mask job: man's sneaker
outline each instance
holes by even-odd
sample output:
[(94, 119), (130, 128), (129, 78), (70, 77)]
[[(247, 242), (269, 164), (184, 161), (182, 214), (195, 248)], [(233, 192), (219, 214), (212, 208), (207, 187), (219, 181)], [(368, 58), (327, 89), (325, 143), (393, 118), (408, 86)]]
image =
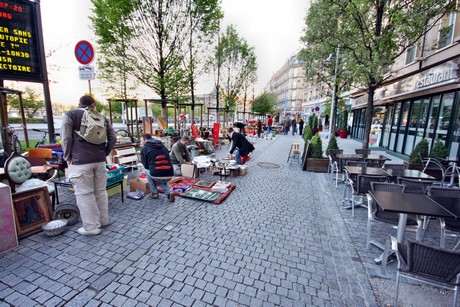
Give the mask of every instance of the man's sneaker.
[(86, 230), (84, 229), (86, 228), (82, 227), (78, 229), (77, 232), (82, 235), (99, 235), (101, 233), (101, 229), (100, 228), (91, 230)]
[(168, 196), (169, 203), (170, 202), (175, 202), (175, 196), (174, 192), (171, 191)]
[(107, 223), (109, 224), (101, 224), (101, 228), (106, 228), (114, 223), (112, 222)]

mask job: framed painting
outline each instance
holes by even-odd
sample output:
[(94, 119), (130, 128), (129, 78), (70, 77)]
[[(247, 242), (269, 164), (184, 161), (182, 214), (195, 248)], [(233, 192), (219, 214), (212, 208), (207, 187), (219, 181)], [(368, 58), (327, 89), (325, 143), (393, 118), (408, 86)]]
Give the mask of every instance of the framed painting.
[(42, 230), (41, 226), (49, 222), (51, 219), (52, 212), (50, 199), (47, 187), (42, 187), (34, 189), (13, 193), (13, 205), (15, 213), (15, 217), (17, 232), (20, 239), (39, 232)]
[(199, 200), (212, 202), (219, 198), (221, 194), (216, 192), (212, 192), (198, 189), (192, 189), (180, 196), (185, 197)]

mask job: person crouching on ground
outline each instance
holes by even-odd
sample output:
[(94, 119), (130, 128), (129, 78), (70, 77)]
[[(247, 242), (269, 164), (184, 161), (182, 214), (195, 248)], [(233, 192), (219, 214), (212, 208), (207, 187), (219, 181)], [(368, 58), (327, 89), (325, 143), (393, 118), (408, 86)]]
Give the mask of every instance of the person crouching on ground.
[(240, 133), (234, 131), (233, 128), (229, 128), (227, 133), (232, 141), (232, 145), (229, 153), (230, 157), (235, 151), (235, 159), (238, 165), (242, 165), (246, 163), (249, 159), (249, 154), (255, 149), (253, 145), (245, 138), (245, 136)]
[(61, 130), (62, 140), (62, 147), (64, 154), (64, 158), (67, 162), (69, 166), (68, 170), (69, 179), (75, 191), (76, 200), (80, 215), (84, 226), (77, 230), (80, 235), (97, 235), (101, 233), (101, 227), (109, 226), (108, 203), (108, 197), (106, 189), (107, 176), (106, 167), (106, 157), (111, 153), (112, 149), (116, 142), (116, 133), (106, 119), (107, 142), (99, 144), (88, 143), (84, 138), (76, 133), (80, 130), (82, 118), (86, 108), (91, 109), (95, 109), (96, 101), (90, 96), (81, 96), (79, 103), (79, 107), (66, 113), (62, 122)]
[(181, 169), (181, 165), (183, 164), (187, 164), (192, 162), (192, 158), (191, 154), (187, 148), (187, 144), (188, 145), (190, 140), (188, 136), (184, 136), (172, 146), (170, 154), (170, 158), (173, 165), (174, 172), (174, 176), (182, 176)]
[(151, 192), (151, 198), (157, 199), (159, 195), (156, 182), (158, 182), (158, 185), (163, 188), (165, 195), (171, 203), (175, 201), (174, 191), (170, 191), (168, 183), (172, 178), (174, 173), (168, 150), (167, 149), (160, 140), (154, 138), (149, 134), (143, 134), (141, 137), (141, 161), (144, 166)]

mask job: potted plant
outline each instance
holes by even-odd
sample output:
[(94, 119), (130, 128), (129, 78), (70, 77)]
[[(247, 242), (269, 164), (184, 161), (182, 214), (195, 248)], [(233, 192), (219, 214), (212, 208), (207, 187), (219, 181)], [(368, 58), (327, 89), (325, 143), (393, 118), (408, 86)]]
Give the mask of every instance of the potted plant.
[(409, 161), (404, 163), (407, 164), (407, 168), (409, 169), (422, 170), (423, 168), (422, 162), (419, 157), (424, 157), (428, 156), (429, 145), (427, 140), (426, 139), (422, 139), (413, 149), (410, 155), (409, 156)]
[(433, 147), (430, 154), (430, 157), (433, 157), (441, 161), (446, 161), (447, 158), (449, 154), (449, 152), (448, 150), (442, 141), (438, 138), (436, 138)]
[(304, 141), (311, 140), (313, 136), (312, 134), (312, 130), (309, 125), (307, 125), (303, 134), (303, 137)]
[(339, 149), (337, 142), (337, 140), (335, 136), (334, 135), (330, 135), (332, 136), (330, 137), (326, 152), (326, 155), (329, 155), (331, 149)]
[(329, 160), (328, 158), (323, 158), (322, 142), (320, 134), (316, 134), (312, 139), (310, 145), (311, 149), (308, 156), (307, 161), (307, 171), (318, 172), (327, 172), (328, 168)]
[(313, 115), (313, 121), (312, 134), (315, 135), (317, 131), (318, 132), (319, 131), (318, 128), (318, 119), (316, 115)]
[(338, 133), (341, 138), (347, 138), (348, 136), (347, 124), (348, 116), (348, 112), (345, 108), (342, 112), (339, 113), (338, 124)]

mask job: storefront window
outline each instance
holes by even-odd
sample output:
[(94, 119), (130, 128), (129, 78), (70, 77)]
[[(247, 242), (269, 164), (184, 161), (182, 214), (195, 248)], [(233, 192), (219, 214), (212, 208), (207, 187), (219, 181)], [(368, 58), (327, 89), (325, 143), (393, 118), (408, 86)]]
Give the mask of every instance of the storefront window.
[(408, 124), (408, 118), (409, 114), (410, 102), (406, 101), (407, 102), (403, 102), (400, 117), (400, 125), (397, 142), (395, 151), (398, 152), (402, 152), (403, 148), (405, 132), (406, 132), (406, 128)]
[(451, 118), (453, 102), (454, 100), (454, 93), (448, 93), (443, 95), (438, 119), (437, 128), (435, 132), (435, 139), (439, 138), (445, 142), (447, 138), (447, 134)]
[(452, 138), (449, 155), (449, 160), (458, 160), (459, 151), (460, 143), (460, 112), (458, 108), (459, 101), (459, 95), (457, 95), (457, 113), (455, 121), (452, 122), (453, 124)]
[(391, 125), (394, 113), (394, 106), (392, 105), (390, 106), (388, 106), (387, 109), (385, 116), (384, 127), (382, 139), (382, 147), (389, 149), (389, 143), (390, 137)]
[(391, 150), (395, 150), (395, 143), (397, 136), (398, 131), (400, 114), (401, 108), (402, 103), (397, 103), (395, 107), (395, 111), (393, 120), (391, 126), (391, 131), (389, 149)]
[(429, 104), (429, 99), (418, 99), (412, 102), (412, 107), (406, 139), (404, 149), (404, 154), (409, 155), (416, 143), (422, 139), (424, 135)]
[(430, 110), (429, 112), (428, 123), (426, 131), (426, 137), (431, 144), (432, 137), (433, 138), (434, 137), (434, 133), (437, 122), (440, 100), (440, 95), (435, 95), (437, 96), (433, 96)]

